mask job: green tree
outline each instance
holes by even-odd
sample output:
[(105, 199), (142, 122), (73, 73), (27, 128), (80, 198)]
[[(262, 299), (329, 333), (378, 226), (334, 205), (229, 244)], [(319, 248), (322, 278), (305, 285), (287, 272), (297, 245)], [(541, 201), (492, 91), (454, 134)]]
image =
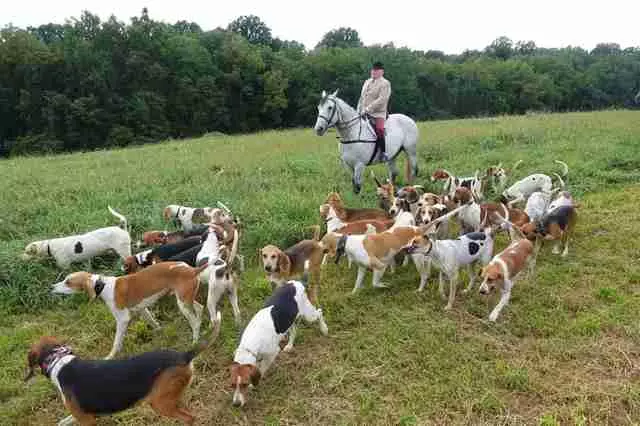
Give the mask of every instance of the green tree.
[(358, 32), (354, 29), (349, 27), (342, 27), (326, 33), (316, 47), (317, 48), (351, 48), (362, 47), (363, 45), (362, 41), (360, 40)]

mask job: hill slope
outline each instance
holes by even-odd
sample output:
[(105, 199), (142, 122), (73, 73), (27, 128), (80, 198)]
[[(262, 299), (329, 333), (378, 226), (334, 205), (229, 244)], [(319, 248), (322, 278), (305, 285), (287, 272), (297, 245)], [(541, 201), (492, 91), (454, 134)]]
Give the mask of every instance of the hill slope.
[[(393, 287), (382, 291), (372, 291), (368, 274), (365, 291), (350, 297), (356, 273), (344, 264), (329, 266), (319, 291), (331, 335), (324, 339), (315, 328), (302, 327), (293, 353), (281, 355), (268, 376), (251, 394), (248, 406), (242, 411), (231, 408), (227, 368), (238, 338), (227, 301), (223, 306), (223, 329), (217, 344), (196, 361), (196, 378), (186, 400), (202, 424), (521, 424), (552, 423), (628, 424), (640, 420), (640, 387), (637, 379), (640, 360), (640, 278), (637, 206), (640, 201), (640, 113), (625, 111), (600, 112), (421, 123), (420, 182), (429, 185), (427, 175), (441, 165), (463, 176), (501, 161), (508, 166), (523, 158), (515, 178), (534, 172), (557, 172), (556, 158), (570, 164), (568, 186), (582, 204), (576, 237), (567, 260), (552, 256), (548, 245), (540, 253), (537, 282), (518, 281), (510, 302), (495, 325), (485, 323), (491, 305), (477, 294), (458, 295), (454, 311), (445, 313), (434, 284), (417, 296), (418, 277), (412, 265), (384, 278)], [(49, 287), (60, 275), (51, 263), (26, 263), (17, 258), (29, 241), (66, 235), (116, 223), (106, 209), (107, 203), (128, 217), (134, 239), (147, 229), (164, 229), (160, 213), (165, 204), (210, 205), (220, 199), (240, 216), (246, 227), (240, 250), (251, 262), (241, 281), (240, 306), (245, 324), (271, 290), (257, 267), (256, 249), (270, 242), (284, 247), (310, 235), (307, 226), (318, 222), (318, 207), (332, 187), (339, 186), (350, 206), (375, 206), (374, 184), (368, 176), (361, 196), (352, 195), (349, 175), (341, 168), (334, 134), (319, 139), (309, 129), (231, 137), (213, 137), (115, 151), (2, 161), (0, 165), (0, 309), (0, 386), (0, 424), (51, 424), (66, 415), (52, 386), (41, 377), (27, 387), (21, 381), (28, 345), (43, 333), (66, 337), (77, 352), (89, 358), (107, 355), (115, 332), (115, 321), (102, 303), (89, 303), (81, 296), (64, 299), (49, 294)], [(121, 356), (160, 347), (185, 348), (190, 344), (189, 326), (170, 299), (154, 308), (163, 330), (155, 334), (143, 321), (132, 321)], [(143, 407), (101, 420), (101, 424), (172, 424), (158, 419), (148, 407)], [(95, 261), (94, 267), (106, 273), (118, 273), (119, 262), (112, 256)], [(376, 166), (376, 174), (384, 175), (384, 167)], [(501, 236), (498, 251), (506, 244)], [(205, 316), (204, 332), (210, 324)]]

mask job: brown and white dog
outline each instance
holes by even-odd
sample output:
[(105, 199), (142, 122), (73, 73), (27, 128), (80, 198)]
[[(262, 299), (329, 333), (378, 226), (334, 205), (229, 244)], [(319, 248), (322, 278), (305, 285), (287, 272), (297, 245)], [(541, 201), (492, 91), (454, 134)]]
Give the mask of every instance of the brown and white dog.
[(305, 269), (305, 262), (309, 261), (309, 269), (311, 276), (312, 288), (310, 292), (310, 299), (313, 303), (317, 303), (318, 289), (320, 281), (320, 274), (324, 253), (324, 249), (322, 245), (319, 241), (320, 233), (320, 227), (314, 226), (315, 230), (313, 239), (305, 239), (283, 250), (274, 245), (266, 245), (259, 250), (263, 266), (265, 272), (269, 281), (277, 286), (279, 286), (294, 278), (302, 276)]
[(515, 279), (528, 263), (533, 252), (533, 245), (528, 239), (520, 239), (513, 242), (502, 251), (493, 257), (489, 263), (482, 269), (481, 274), (483, 281), (479, 289), (480, 294), (486, 295), (500, 286), (501, 292), (501, 297), (498, 303), (490, 314), (488, 319), (492, 322), (496, 321), (501, 311), (508, 302)]
[(390, 218), (386, 211), (376, 208), (346, 208), (342, 199), (337, 192), (331, 192), (323, 204), (328, 204), (333, 209), (340, 220), (345, 223), (359, 221), (357, 220), (371, 219), (384, 220)]
[(157, 330), (161, 327), (148, 309), (161, 298), (171, 293), (175, 293), (177, 304), (181, 312), (188, 320), (192, 330), (194, 344), (198, 340), (200, 329), (203, 306), (195, 300), (198, 293), (199, 283), (198, 276), (209, 264), (194, 268), (182, 262), (161, 262), (133, 274), (119, 277), (103, 276), (82, 271), (67, 275), (64, 280), (53, 285), (52, 293), (71, 294), (85, 291), (91, 300), (100, 297), (109, 308), (116, 321), (116, 333), (112, 349), (106, 359), (111, 359), (121, 350), (125, 334), (132, 316), (138, 313)]
[(336, 264), (340, 258), (344, 254), (352, 259), (358, 267), (358, 273), (353, 293), (362, 287), (365, 274), (368, 269), (373, 269), (372, 287), (377, 288), (384, 288), (388, 287), (380, 281), (387, 267), (398, 253), (405, 248), (414, 237), (421, 235), (427, 229), (413, 226), (401, 226), (381, 233), (358, 235), (343, 235), (332, 232), (327, 232), (320, 242), (329, 256), (335, 257)]
[[(523, 210), (515, 208), (509, 208), (505, 205), (501, 203), (486, 203), (478, 204), (477, 200), (469, 189), (461, 187), (456, 190), (453, 198), (453, 202), (459, 205), (467, 205), (458, 215), (458, 219), (463, 232), (477, 232), (487, 226), (500, 226), (506, 220), (519, 227), (529, 222), (528, 216)], [(514, 233), (510, 232), (511, 240), (515, 239)]]
[(439, 168), (434, 171), (431, 177), (431, 181), (434, 182), (440, 180), (444, 180), (445, 182), (443, 188), (443, 194), (453, 198), (456, 189), (460, 187), (465, 187), (469, 189), (481, 200), (483, 195), (482, 193), (481, 182), (479, 178), (479, 172), (477, 169), (474, 176), (464, 177), (457, 177), (445, 169)]
[(213, 329), (213, 339), (188, 351), (158, 350), (148, 352), (121, 360), (84, 360), (77, 356), (70, 347), (51, 336), (44, 336), (31, 346), (27, 356), (27, 372), (25, 382), (33, 377), (37, 367), (53, 383), (59, 392), (64, 406), (72, 413), (57, 425), (69, 425), (76, 421), (83, 425), (95, 425), (97, 416), (111, 415), (133, 407), (142, 402), (148, 402), (158, 415), (181, 420), (185, 424), (193, 424), (195, 419), (189, 410), (183, 407), (181, 400), (185, 391), (193, 379), (193, 360), (217, 338), (220, 328), (219, 317)]

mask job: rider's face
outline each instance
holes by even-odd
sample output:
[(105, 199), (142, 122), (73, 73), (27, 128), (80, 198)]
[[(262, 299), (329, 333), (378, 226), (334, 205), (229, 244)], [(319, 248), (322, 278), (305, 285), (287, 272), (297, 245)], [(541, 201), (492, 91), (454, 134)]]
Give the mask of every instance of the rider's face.
[(379, 78), (384, 74), (384, 70), (380, 69), (372, 69), (371, 72), (371, 77), (375, 79)]

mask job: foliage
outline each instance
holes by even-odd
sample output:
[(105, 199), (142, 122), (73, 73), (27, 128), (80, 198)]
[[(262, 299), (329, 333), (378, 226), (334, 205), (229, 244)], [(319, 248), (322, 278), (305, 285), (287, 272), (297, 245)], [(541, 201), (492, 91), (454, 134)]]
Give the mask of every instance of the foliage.
[(314, 123), (319, 92), (339, 88), (342, 98), (355, 105), (372, 61), (382, 60), (393, 89), (389, 111), (406, 113), (417, 120), (527, 113), (531, 111), (572, 111), (639, 106), (633, 99), (640, 88), (640, 48), (622, 48), (614, 43), (601, 43), (590, 52), (579, 48), (539, 49), (532, 40), (514, 42), (503, 35), (482, 51), (467, 51), (459, 55), (448, 55), (438, 50), (414, 51), (389, 44), (365, 46), (354, 28), (343, 27), (327, 32), (317, 47), (309, 51), (299, 42), (274, 38), (270, 28), (256, 15), (240, 16), (226, 27), (205, 32), (197, 23), (184, 21), (168, 24), (151, 19), (146, 9), (127, 24), (112, 17), (105, 21), (88, 12), (63, 24), (50, 24), (24, 29), (8, 26), (0, 31), (0, 155), (42, 152), (42, 140), (55, 141), (55, 151), (90, 150), (196, 136), (215, 131), (229, 134), (275, 128), (304, 127)]

